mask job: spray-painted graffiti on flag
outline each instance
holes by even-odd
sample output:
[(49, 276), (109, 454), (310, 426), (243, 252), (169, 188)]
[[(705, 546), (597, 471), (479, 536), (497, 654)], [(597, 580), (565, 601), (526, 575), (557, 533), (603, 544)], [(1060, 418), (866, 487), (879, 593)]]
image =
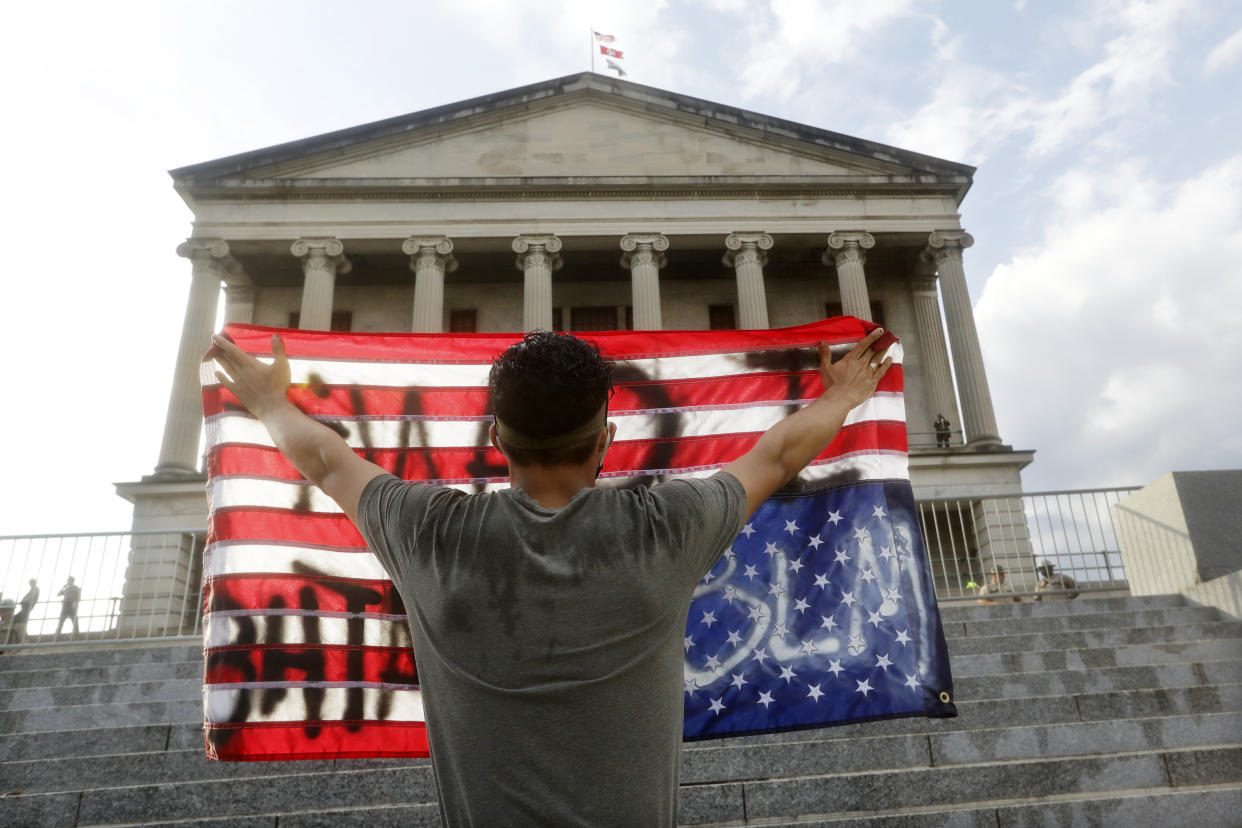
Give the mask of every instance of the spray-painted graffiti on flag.
[[(900, 344), (893, 342), (894, 364), (871, 399), (852, 411), (837, 439), (786, 490), (763, 505), (697, 591), (685, 636), (686, 738), (813, 726), (897, 715), (953, 715), (948, 664), (908, 481)], [(208, 441), (210, 527), (204, 566), (205, 728), (209, 756), (230, 760), (427, 755), (426, 725), (404, 604), (347, 516), (282, 457), (262, 425), (216, 384), (213, 363), (203, 363), (204, 401)], [(774, 331), (613, 332), (590, 334), (618, 367), (609, 417), (619, 428), (599, 484), (615, 486), (647, 485), (678, 477), (709, 475), (747, 450), (764, 430), (820, 393), (814, 345), (821, 339), (843, 354), (871, 325), (846, 318)], [(292, 402), (339, 433), (357, 452), (400, 477), (479, 491), (507, 486), (505, 461), (489, 444), (486, 378), (491, 361), (516, 335), (341, 334), (283, 330), (293, 375)], [(269, 356), (271, 328), (230, 326), (227, 332), (246, 352)]]

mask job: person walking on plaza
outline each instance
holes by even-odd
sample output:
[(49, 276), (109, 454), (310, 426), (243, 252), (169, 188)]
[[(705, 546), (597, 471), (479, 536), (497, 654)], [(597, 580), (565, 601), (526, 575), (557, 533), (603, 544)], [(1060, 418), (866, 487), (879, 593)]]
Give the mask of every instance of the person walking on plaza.
[(66, 620), (71, 620), (74, 635), (79, 633), (78, 614), (78, 607), (80, 599), (81, 589), (75, 584), (75, 580), (71, 575), (57, 595), (62, 597), (62, 608), (56, 634), (60, 633)]

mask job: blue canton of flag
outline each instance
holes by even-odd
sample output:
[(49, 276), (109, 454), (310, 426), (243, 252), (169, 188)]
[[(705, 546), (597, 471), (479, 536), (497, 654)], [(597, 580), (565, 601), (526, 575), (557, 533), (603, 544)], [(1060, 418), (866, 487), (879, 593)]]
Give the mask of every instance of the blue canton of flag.
[(700, 583), (689, 614), (685, 639), (685, 736), (687, 740), (830, 725), (869, 719), (905, 716), (953, 716), (950, 674), (909, 481), (893, 480), (832, 485), (818, 491), (778, 495), (762, 505), (721, 560)]

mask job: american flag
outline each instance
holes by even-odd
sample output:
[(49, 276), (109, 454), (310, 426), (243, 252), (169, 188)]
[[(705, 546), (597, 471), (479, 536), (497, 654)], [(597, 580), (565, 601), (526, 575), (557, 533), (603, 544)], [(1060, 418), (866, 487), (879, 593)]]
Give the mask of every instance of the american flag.
[(615, 41), (615, 36), (609, 34), (605, 34), (597, 31), (593, 31), (596, 42), (611, 43)]
[[(686, 739), (788, 729), (899, 715), (954, 715), (947, 658), (908, 481), (900, 345), (889, 337), (894, 364), (871, 399), (853, 411), (835, 441), (788, 488), (763, 505), (696, 592), (684, 639)], [(305, 481), (276, 450), (264, 428), (215, 382), (215, 363), (203, 363), (208, 460), (209, 534), (204, 564), (205, 730), (208, 756), (228, 760), (428, 755), (421, 694), (402, 600), (352, 524), (328, 497)], [(618, 366), (609, 416), (619, 427), (599, 484), (617, 486), (647, 485), (671, 478), (709, 475), (750, 448), (759, 433), (820, 393), (814, 344), (821, 339), (843, 354), (873, 326), (850, 317), (800, 327), (763, 331), (597, 332), (589, 335)], [(507, 486), (505, 461), (488, 443), (487, 372), (493, 357), (518, 338), (513, 334), (370, 334), (282, 330), (294, 377), (289, 399), (342, 435), (360, 454), (401, 477), (479, 491)], [(274, 328), (232, 324), (225, 330), (244, 351), (266, 358)]]

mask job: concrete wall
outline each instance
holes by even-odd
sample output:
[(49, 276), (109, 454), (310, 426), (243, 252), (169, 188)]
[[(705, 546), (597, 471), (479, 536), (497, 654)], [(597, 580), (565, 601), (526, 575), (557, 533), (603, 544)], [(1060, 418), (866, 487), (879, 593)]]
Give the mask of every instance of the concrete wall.
[(1227, 471), (1177, 472), (1168, 474), (1115, 505), (1112, 510), (1123, 560), (1133, 595), (1158, 594), (1184, 591), (1242, 569), (1242, 470)]

